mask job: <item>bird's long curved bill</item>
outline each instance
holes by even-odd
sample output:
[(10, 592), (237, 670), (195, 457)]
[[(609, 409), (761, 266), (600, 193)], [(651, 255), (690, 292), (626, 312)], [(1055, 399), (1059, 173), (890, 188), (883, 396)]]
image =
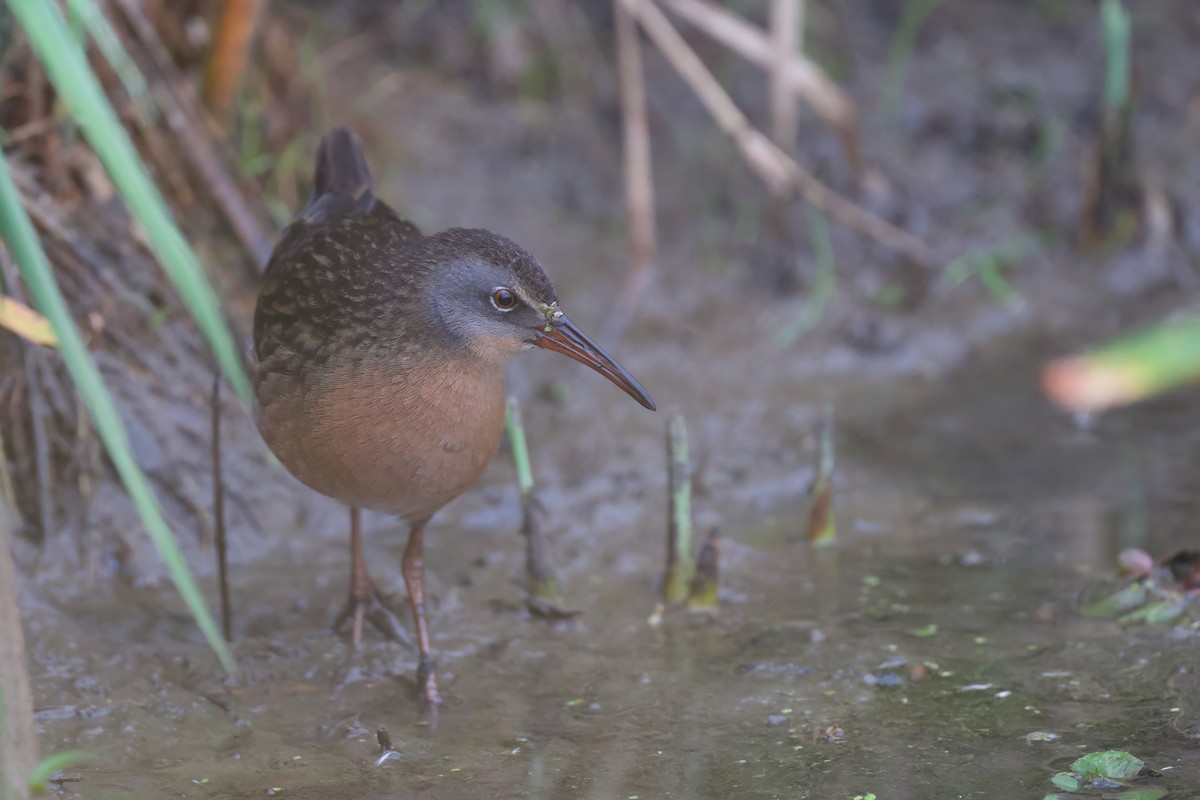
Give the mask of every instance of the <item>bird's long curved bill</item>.
[(649, 410), (657, 410), (654, 401), (638, 381), (624, 368), (565, 316), (559, 316), (554, 321), (549, 331), (542, 331), (536, 343), (540, 347), (565, 355), (595, 370), (619, 387)]

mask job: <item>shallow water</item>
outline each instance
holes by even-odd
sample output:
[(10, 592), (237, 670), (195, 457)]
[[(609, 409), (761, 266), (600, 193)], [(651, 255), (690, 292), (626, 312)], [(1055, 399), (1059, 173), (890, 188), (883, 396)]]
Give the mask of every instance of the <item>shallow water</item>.
[[(1088, 434), (1045, 414), (1054, 431), (1026, 415), (1018, 437), (990, 433), (989, 381), (1012, 382), (1005, 363), (954, 376), (935, 392), (923, 387), (920, 413), (891, 408), (911, 421), (904, 431), (872, 402), (843, 422), (838, 547), (815, 551), (801, 541), (805, 509), (799, 504), (728, 524), (723, 531), (723, 607), (715, 619), (678, 612), (650, 626), (660, 549), (659, 520), (641, 519), (622, 534), (582, 543), (563, 571), (571, 604), (585, 612), (575, 623), (545, 623), (517, 610), (521, 547), (515, 536), (457, 534), (440, 525), (431, 559), (439, 601), (433, 619), (448, 698), (433, 727), (412, 699), (413, 653), (373, 637), (357, 659), (323, 626), (343, 587), (339, 549), (281, 548), (271, 566), (240, 566), (234, 580), (254, 593), (239, 609), (241, 683), (224, 681), (184, 617), (146, 604), (177, 605), (166, 591), (84, 598), (30, 620), (45, 745), (96, 752), (99, 761), (69, 770), (68, 796), (286, 797), (823, 798), (1035, 797), (1052, 790), (1048, 778), (1084, 751), (1127, 748), (1164, 773), (1153, 782), (1182, 798), (1200, 789), (1195, 630), (1185, 627), (1126, 628), (1079, 614), (1081, 592), (1100, 590), (1130, 529), (1131, 498), (1148, 496), (1154, 508), (1179, 488), (1168, 481), (1130, 493), (1130, 458), (1149, 476), (1182, 449), (1146, 420), (1172, 420), (1173, 413), (1127, 415)], [(1184, 540), (1196, 506), (1186, 502), (1178, 515), (1159, 516), (1145, 546), (1161, 551)], [(379, 765), (374, 730), (386, 725), (398, 755)], [(889, 430), (888, 447), (912, 454), (913, 462), (872, 453), (879, 430)], [(1056, 463), (1062, 479), (1025, 473), (1030, 463)], [(401, 543), (383, 529), (371, 537), (393, 556)], [(1037, 731), (1056, 735), (1055, 741), (1027, 741)], [(985, 469), (973, 454), (994, 452)]]

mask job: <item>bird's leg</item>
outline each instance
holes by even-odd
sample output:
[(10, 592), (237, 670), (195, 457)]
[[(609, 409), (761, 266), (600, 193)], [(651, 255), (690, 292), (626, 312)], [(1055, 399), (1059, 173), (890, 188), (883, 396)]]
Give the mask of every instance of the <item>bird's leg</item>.
[(399, 621), (394, 610), (390, 608), (367, 570), (362, 541), (361, 524), (361, 509), (352, 506), (350, 510), (350, 541), (351, 571), (349, 596), (346, 604), (335, 620), (334, 629), (340, 628), (347, 618), (352, 619), (352, 643), (355, 649), (361, 646), (365, 619), (369, 619), (384, 635), (407, 645), (412, 646), (411, 639)]
[(417, 679), (419, 689), (424, 699), (432, 705), (440, 703), (436, 682), (436, 663), (432, 653), (430, 638), (424, 607), (424, 575), (423, 546), (425, 523), (420, 521), (412, 527), (403, 557), (402, 570), (412, 607), (419, 653), (419, 661)]

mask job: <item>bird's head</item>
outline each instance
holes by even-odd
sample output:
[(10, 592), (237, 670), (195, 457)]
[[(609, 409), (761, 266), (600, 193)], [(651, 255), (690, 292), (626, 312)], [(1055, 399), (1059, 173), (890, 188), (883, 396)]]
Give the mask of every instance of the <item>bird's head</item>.
[(431, 300), (448, 335), (482, 359), (505, 364), (520, 350), (535, 346), (561, 353), (599, 372), (649, 410), (656, 409), (653, 400), (637, 380), (579, 328), (560, 309), (554, 286), (534, 256), (507, 238), (480, 229), (450, 229), (427, 238), (434, 270), (430, 277)]

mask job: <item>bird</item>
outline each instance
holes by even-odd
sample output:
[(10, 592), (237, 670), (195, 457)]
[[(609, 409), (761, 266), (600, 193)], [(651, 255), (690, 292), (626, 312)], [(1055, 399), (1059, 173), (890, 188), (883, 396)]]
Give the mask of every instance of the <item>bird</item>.
[(498, 448), (505, 422), (505, 366), (523, 350), (540, 348), (562, 354), (598, 372), (652, 412), (656, 405), (642, 385), (563, 313), (552, 281), (534, 256), (510, 239), (483, 229), (451, 228), (427, 236), (378, 197), (359, 136), (341, 126), (324, 135), (317, 150), (311, 199), (281, 234), (264, 271), (253, 319), (255, 419), (266, 444), (283, 466), (304, 485), (350, 507), (350, 595), (335, 623), (336, 629), (352, 618), (352, 644), (360, 647), (365, 617), (396, 638), (406, 635), (369, 573), (363, 551), (361, 516), (362, 509), (393, 515), (409, 527), (401, 567), (409, 598), (418, 653), (417, 686), (422, 700), (439, 704), (435, 661), (425, 607), (424, 541), (427, 524), (440, 508), (475, 484)]

